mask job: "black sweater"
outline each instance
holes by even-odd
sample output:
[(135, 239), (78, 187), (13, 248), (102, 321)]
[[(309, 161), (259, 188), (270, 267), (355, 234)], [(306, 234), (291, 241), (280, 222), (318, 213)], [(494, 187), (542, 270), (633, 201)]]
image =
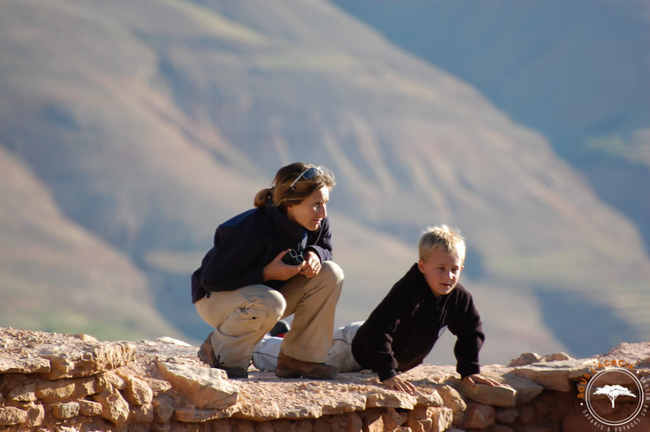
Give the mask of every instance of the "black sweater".
[(484, 339), (480, 317), (473, 303), (471, 294), (458, 284), (452, 292), (444, 296), (435, 297), (416, 263), (393, 287), (357, 332), (352, 343), (352, 351), (355, 359), (362, 367), (376, 371), (382, 381), (421, 364), (431, 350), (445, 326), (458, 338), (454, 350), (457, 361), (457, 371), (463, 377), (479, 373), (478, 355)]
[(214, 238), (214, 245), (203, 258), (201, 265), (192, 275), (192, 302), (195, 303), (202, 298), (210, 291), (231, 291), (244, 286), (256, 284), (264, 284), (276, 289), (283, 285), (286, 281), (263, 281), (263, 268), (285, 249), (302, 247), (305, 251), (312, 250), (317, 254), (322, 262), (332, 259), (331, 236), (328, 219), (323, 219), (320, 228), (315, 231), (308, 231), (288, 219), (285, 211), (269, 203), (264, 207), (251, 209), (232, 218), (217, 227)]

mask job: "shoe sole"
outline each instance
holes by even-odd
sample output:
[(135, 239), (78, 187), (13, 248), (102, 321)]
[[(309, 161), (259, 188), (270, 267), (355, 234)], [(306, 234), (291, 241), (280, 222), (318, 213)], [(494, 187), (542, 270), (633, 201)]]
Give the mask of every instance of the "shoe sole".
[(338, 378), (338, 373), (329, 375), (312, 375), (303, 373), (298, 370), (287, 370), (289, 371), (282, 370), (278, 371), (276, 368), (275, 375), (280, 378), (286, 378), (291, 379), (300, 378), (320, 380), (333, 380)]

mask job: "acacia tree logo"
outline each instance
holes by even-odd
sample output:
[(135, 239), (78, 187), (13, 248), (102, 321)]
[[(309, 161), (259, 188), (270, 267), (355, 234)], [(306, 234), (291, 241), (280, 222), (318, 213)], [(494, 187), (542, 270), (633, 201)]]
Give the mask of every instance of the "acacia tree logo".
[[(648, 410), (645, 393), (648, 390), (635, 374), (629, 369), (617, 367), (612, 367), (600, 371), (591, 377), (584, 389), (584, 399), (589, 418), (601, 424), (615, 427), (620, 426), (633, 427), (640, 421), (639, 417), (645, 416)], [(607, 396), (611, 404), (611, 411), (606, 410), (594, 397), (600, 395)], [(617, 408), (617, 403), (626, 398), (627, 406), (618, 404), (622, 406)]]
[(636, 398), (637, 396), (625, 387), (618, 385), (605, 385), (604, 387), (600, 387), (592, 394), (597, 395), (606, 395), (610, 399), (612, 408), (615, 408), (615, 401), (617, 397), (622, 396), (628, 396)]

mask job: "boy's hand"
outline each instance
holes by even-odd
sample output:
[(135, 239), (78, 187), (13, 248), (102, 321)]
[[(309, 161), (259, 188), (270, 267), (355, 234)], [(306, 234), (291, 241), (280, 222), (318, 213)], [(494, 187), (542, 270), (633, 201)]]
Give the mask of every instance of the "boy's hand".
[(467, 376), (462, 379), (462, 381), (469, 385), (482, 384), (488, 385), (494, 387), (499, 387), (501, 384), (494, 380), (486, 378), (479, 374), (472, 374), (474, 375)]
[(412, 395), (416, 393), (416, 389), (414, 385), (410, 382), (402, 379), (398, 376), (394, 376), (383, 381), (382, 382), (385, 386), (392, 390), (404, 391)]

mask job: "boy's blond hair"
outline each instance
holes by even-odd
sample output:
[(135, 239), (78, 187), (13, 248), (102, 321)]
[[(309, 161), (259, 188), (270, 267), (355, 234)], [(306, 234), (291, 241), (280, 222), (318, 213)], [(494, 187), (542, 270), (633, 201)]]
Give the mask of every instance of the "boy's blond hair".
[(464, 262), (466, 251), (465, 241), (458, 231), (453, 230), (446, 225), (440, 225), (438, 226), (430, 227), (425, 230), (420, 240), (418, 248), (419, 250), (419, 259), (425, 263), (428, 259), (432, 250), (437, 247), (443, 247), (447, 253), (457, 252), (461, 258), (461, 261)]

